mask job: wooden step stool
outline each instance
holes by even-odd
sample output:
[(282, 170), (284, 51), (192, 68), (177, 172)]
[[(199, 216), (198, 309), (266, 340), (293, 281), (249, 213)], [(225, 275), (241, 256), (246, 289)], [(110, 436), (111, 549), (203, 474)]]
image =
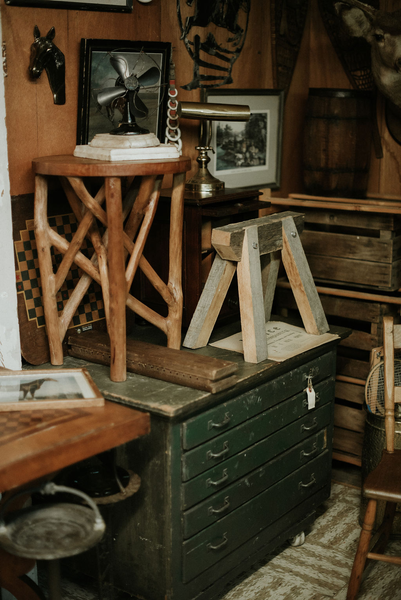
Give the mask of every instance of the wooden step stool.
[(303, 214), (288, 211), (214, 229), (212, 233), (212, 244), (217, 252), (213, 265), (188, 330), (183, 345), (189, 348), (197, 348), (207, 345), (209, 339), (235, 271), (237, 270), (238, 285), (244, 356), (246, 362), (258, 363), (268, 358), (265, 324), (270, 318), (280, 261), (280, 253), (307, 333), (319, 335), (330, 330), (300, 241), (299, 235), (303, 228)]

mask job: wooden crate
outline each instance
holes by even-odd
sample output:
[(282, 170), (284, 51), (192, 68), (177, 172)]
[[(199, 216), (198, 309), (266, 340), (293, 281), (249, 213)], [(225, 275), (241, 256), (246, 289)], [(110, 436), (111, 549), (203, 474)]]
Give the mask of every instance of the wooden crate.
[[(385, 315), (392, 315), (396, 322), (400, 322), (399, 311), (400, 305), (382, 301), (377, 293), (376, 300), (352, 298), (333, 295), (329, 292), (319, 294), (329, 324), (340, 325), (350, 328), (352, 332), (350, 336), (340, 342), (337, 355), (336, 382), (336, 394), (334, 420), (333, 458), (356, 465), (361, 466), (362, 444), (365, 419), (364, 392), (365, 382), (370, 369), (370, 356), (372, 349), (379, 347), (382, 343), (382, 320)], [(298, 316), (297, 306), (292, 292), (284, 281), (279, 281), (275, 296), (275, 313), (284, 316)], [(333, 293), (342, 293), (337, 289), (333, 289)], [(346, 295), (348, 291), (342, 291)]]
[(337, 210), (301, 208), (305, 218), (305, 228), (301, 237), (303, 246), (314, 278), (317, 282), (330, 282), (335, 284), (389, 291), (398, 290), (401, 286), (401, 217), (397, 215), (355, 212)]

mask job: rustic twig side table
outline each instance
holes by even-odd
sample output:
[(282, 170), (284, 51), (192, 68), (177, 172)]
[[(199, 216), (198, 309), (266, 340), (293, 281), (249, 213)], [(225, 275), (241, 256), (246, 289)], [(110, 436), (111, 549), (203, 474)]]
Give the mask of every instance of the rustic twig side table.
[[(110, 378), (114, 381), (124, 381), (126, 377), (126, 331), (125, 310), (126, 306), (159, 328), (166, 334), (168, 347), (179, 348), (181, 340), (182, 300), (182, 245), (183, 201), (185, 174), (190, 168), (190, 159), (185, 157), (167, 160), (129, 161), (114, 162), (80, 158), (67, 155), (44, 157), (32, 160), (35, 173), (35, 231), (42, 288), (43, 304), (52, 364), (63, 365), (62, 342), (70, 322), (92, 280), (98, 282), (102, 288), (111, 351)], [(142, 254), (158, 203), (163, 176), (173, 174), (173, 190), (171, 199), (168, 283), (163, 282)], [(79, 226), (70, 243), (49, 226), (47, 216), (48, 176), (59, 176)], [(138, 265), (169, 308), (165, 318), (130, 295), (130, 288)], [(58, 312), (56, 296), (73, 262), (84, 272), (60, 316)], [(64, 255), (56, 273), (53, 272), (51, 253), (52, 244)], [(82, 242), (87, 235), (95, 248), (92, 258), (87, 258), (80, 250)], [(102, 184), (93, 196), (90, 190), (93, 178), (100, 178)], [(128, 178), (128, 192), (122, 197), (121, 178)], [(105, 233), (99, 232), (98, 221), (105, 227)], [(106, 210), (101, 206), (105, 202)]]

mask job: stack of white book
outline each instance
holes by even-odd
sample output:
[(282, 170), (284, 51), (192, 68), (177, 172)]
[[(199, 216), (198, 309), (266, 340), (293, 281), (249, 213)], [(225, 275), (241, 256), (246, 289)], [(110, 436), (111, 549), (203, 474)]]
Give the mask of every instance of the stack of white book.
[(75, 157), (110, 161), (157, 160), (164, 160), (168, 159), (179, 158), (180, 154), (176, 146), (171, 144), (162, 144), (152, 132), (148, 134), (130, 135), (97, 134), (88, 145), (77, 145), (73, 153)]

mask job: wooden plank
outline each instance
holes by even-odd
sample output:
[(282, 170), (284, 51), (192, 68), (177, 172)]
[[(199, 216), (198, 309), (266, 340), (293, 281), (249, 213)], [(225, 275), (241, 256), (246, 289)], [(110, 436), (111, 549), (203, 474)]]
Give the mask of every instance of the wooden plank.
[(334, 409), (334, 425), (343, 429), (346, 429), (363, 433), (365, 427), (366, 415), (365, 410), (360, 410), (348, 406), (344, 406), (339, 404), (335, 404)]
[[(185, 374), (198, 376), (215, 381), (236, 373), (238, 367), (236, 363), (229, 361), (210, 357), (156, 345), (137, 340), (127, 339), (127, 352), (130, 362), (141, 362), (150, 366), (158, 364), (162, 368), (168, 368), (172, 371), (177, 371)], [(94, 331), (89, 331), (84, 334), (79, 334), (75, 333), (69, 336), (68, 341), (69, 345), (79, 346), (85, 349), (98, 349), (106, 352), (110, 347), (107, 334)]]
[(381, 343), (377, 336), (372, 335), (368, 333), (356, 330), (353, 330), (349, 337), (341, 341), (340, 344), (341, 346), (349, 348), (355, 348), (361, 350), (369, 351), (377, 346)]
[(293, 206), (306, 207), (319, 208), (332, 210), (333, 209), (344, 210), (352, 212), (358, 211), (362, 212), (373, 213), (381, 212), (379, 213), (401, 215), (401, 208), (390, 206), (391, 205), (377, 207), (377, 206), (356, 205), (351, 199), (349, 205), (328, 201), (328, 197), (323, 201), (292, 199), (290, 203), (287, 198), (273, 198), (272, 201), (272, 205), (282, 205), (288, 207), (289, 205)]
[[(383, 315), (388, 314), (394, 315), (398, 313), (396, 306), (383, 303), (372, 300), (368, 301), (355, 298), (343, 297), (339, 295), (330, 295), (320, 292), (321, 287), (317, 287), (318, 292), (326, 315), (348, 318), (371, 323), (381, 323)], [(283, 282), (279, 281), (277, 285), (276, 298), (280, 306), (284, 306), (292, 309), (296, 308), (296, 303), (289, 284), (285, 288)], [(340, 290), (332, 290), (337, 293)]]
[(212, 244), (221, 257), (227, 260), (241, 261), (244, 236), (247, 228), (257, 225), (259, 237), (259, 252), (261, 256), (282, 249), (282, 220), (287, 217), (293, 217), (295, 222), (296, 228), (300, 234), (303, 228), (303, 214), (288, 211), (260, 217), (239, 223), (232, 223), (223, 227), (213, 229), (212, 234)]
[(238, 286), (244, 359), (246, 362), (257, 363), (267, 359), (267, 340), (265, 328), (265, 316), (259, 244), (259, 226), (246, 227), (243, 241), (242, 258), (237, 267)]
[(390, 201), (388, 199), (370, 198), (365, 198), (361, 199), (351, 198), (331, 197), (327, 196), (316, 196), (304, 194), (298, 194), (292, 193), (288, 195), (292, 198), (304, 200), (318, 200), (330, 202), (341, 203), (346, 204), (353, 203), (357, 205), (368, 206), (375, 206), (378, 210), (375, 212), (380, 212), (380, 208), (388, 206), (401, 207), (401, 199), (399, 202), (394, 200)]
[(196, 349), (205, 346), (208, 342), (235, 272), (237, 266), (235, 262), (225, 261), (217, 253), (197, 306), (192, 318), (183, 343), (184, 347)]
[(281, 262), (281, 252), (276, 252), (274, 253), (268, 254), (261, 257), (262, 273), (262, 285), (264, 292), (265, 323), (269, 321), (271, 316), (273, 302), (276, 290), (277, 280), (279, 269)]
[(337, 357), (337, 363), (336, 372), (339, 374), (352, 377), (356, 377), (361, 379), (366, 380), (370, 370), (369, 362), (355, 359), (350, 357), (342, 356), (338, 354)]
[(282, 257), (284, 266), (289, 280), (307, 333), (318, 335), (327, 332), (329, 328), (312, 276), (303, 248), (292, 217), (288, 217), (282, 220), (283, 232), (283, 244)]
[(358, 457), (362, 457), (363, 434), (359, 432), (350, 431), (338, 427), (334, 427), (333, 446), (333, 450), (347, 453)]
[[(383, 302), (390, 304), (401, 305), (401, 297), (393, 296), (389, 296), (382, 294), (367, 292), (356, 290), (350, 290), (346, 289), (325, 287), (321, 285), (317, 285), (316, 287), (319, 294), (325, 294), (350, 298), (356, 298), (362, 300), (367, 300), (371, 302)], [(291, 289), (290, 284), (286, 281), (279, 279), (277, 283), (278, 288), (279, 287)]]
[(352, 464), (361, 467), (362, 463), (361, 456), (357, 456), (341, 451), (337, 450), (333, 450), (332, 456), (333, 460), (337, 460), (348, 464)]
[(319, 256), (308, 255), (308, 260), (313, 276), (317, 279), (339, 282), (344, 285), (349, 284), (357, 284), (365, 287), (372, 287), (386, 289), (389, 291), (395, 291), (400, 287), (401, 259), (390, 264), (370, 262), (366, 262), (350, 259), (326, 256), (323, 261)]
[(357, 385), (340, 381), (336, 381), (335, 388), (335, 398), (345, 400), (357, 404), (363, 404), (365, 400), (365, 393), (364, 386)]
[(392, 231), (401, 229), (401, 217), (390, 214), (383, 214), (361, 213), (360, 211), (353, 213), (337, 210), (314, 210), (306, 207), (304, 211), (305, 217), (305, 224), (311, 224), (346, 227), (350, 227), (374, 230), (388, 230)]
[(305, 252), (307, 256), (315, 255), (323, 257), (325, 262), (327, 256), (332, 256), (346, 259), (350, 258), (355, 260), (376, 262), (381, 263), (392, 263), (401, 257), (401, 237), (390, 240), (359, 235), (355, 235), (317, 231), (304, 230), (302, 234), (301, 239)]

